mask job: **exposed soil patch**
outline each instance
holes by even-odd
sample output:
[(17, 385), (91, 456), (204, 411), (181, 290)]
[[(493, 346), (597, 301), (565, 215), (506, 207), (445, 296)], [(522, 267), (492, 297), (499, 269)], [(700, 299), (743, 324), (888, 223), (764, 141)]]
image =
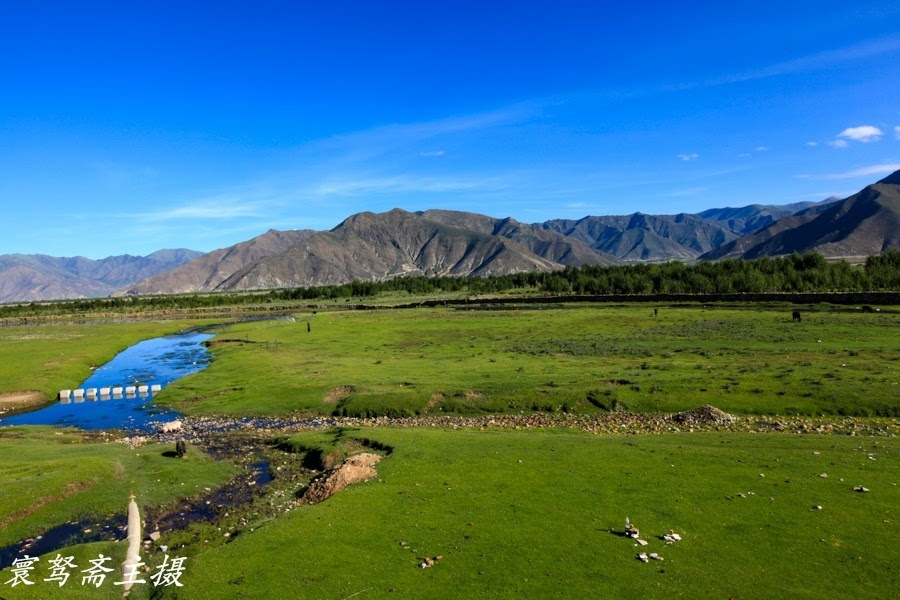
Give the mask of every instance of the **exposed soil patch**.
[(464, 394), (467, 400), (473, 400), (482, 398), (484, 395), (482, 392), (473, 390), (466, 390)]
[(431, 400), (427, 404), (428, 408), (433, 408), (439, 405), (446, 397), (445, 393), (439, 392), (435, 392), (437, 393), (432, 394)]
[(327, 404), (336, 404), (353, 393), (354, 389), (352, 386), (338, 386), (331, 388), (322, 401)]
[(366, 481), (377, 476), (377, 472), (373, 467), (382, 459), (380, 455), (369, 453), (363, 453), (346, 458), (340, 465), (325, 472), (317, 478), (302, 492), (298, 501), (302, 505), (315, 504), (324, 500), (354, 483)]
[(44, 398), (42, 392), (31, 390), (22, 390), (24, 391), (19, 391), (4, 393), (0, 393), (0, 405), (16, 405), (14, 406), (24, 405), (39, 404), (44, 402)]

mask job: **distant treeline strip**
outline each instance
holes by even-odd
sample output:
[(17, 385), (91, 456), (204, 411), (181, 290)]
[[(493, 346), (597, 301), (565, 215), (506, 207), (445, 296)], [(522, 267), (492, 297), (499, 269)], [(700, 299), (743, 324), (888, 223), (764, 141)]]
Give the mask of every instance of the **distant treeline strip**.
[(822, 255), (814, 253), (748, 261), (730, 260), (689, 265), (677, 262), (605, 267), (588, 265), (551, 272), (530, 272), (488, 277), (405, 277), (375, 282), (353, 282), (341, 285), (317, 286), (242, 293), (209, 293), (180, 295), (103, 298), (0, 306), (0, 317), (102, 312), (133, 312), (206, 308), (351, 298), (366, 299), (382, 294), (402, 292), (423, 296), (451, 292), (481, 295), (519, 290), (570, 296), (628, 295), (733, 294), (859, 292), (900, 291), (900, 251), (890, 250), (879, 256), (870, 256), (862, 267), (855, 267), (844, 261), (829, 262)]

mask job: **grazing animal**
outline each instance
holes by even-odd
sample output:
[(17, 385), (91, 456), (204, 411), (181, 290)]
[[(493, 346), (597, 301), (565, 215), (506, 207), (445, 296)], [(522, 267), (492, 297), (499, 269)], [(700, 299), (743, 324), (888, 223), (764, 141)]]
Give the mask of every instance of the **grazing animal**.
[(311, 332), (311, 325), (308, 321), (307, 323), (307, 329), (308, 333)]
[(865, 305), (863, 306), (862, 307), (862, 311), (865, 313), (874, 313), (875, 311), (872, 306)]
[(185, 456), (187, 448), (186, 449), (186, 444), (184, 440), (180, 440), (176, 442), (176, 451), (180, 459)]
[(801, 315), (799, 311), (793, 311), (792, 316), (792, 321), (795, 322), (801, 322)]

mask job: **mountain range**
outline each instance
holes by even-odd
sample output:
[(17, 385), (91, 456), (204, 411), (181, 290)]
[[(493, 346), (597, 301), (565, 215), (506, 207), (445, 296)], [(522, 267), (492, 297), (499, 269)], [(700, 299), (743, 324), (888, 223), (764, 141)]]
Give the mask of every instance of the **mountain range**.
[(647, 261), (743, 259), (816, 251), (833, 258), (860, 257), (900, 246), (900, 170), (848, 198), (780, 205), (758, 204), (737, 208), (714, 208), (695, 214), (656, 215), (588, 216), (578, 220), (560, 219), (531, 224), (472, 213), (446, 210), (369, 212), (354, 214), (330, 231), (297, 230), (283, 231), (272, 230), (244, 242), (204, 254), (187, 250), (162, 250), (146, 257), (120, 256), (94, 261), (82, 257), (59, 258), (37, 255), (0, 255), (0, 302), (115, 295), (163, 294), (340, 284), (355, 280), (383, 280), (406, 275), (486, 276), (526, 271), (547, 271), (586, 264), (605, 265)]
[(123, 287), (132, 285), (144, 279), (187, 263), (204, 254), (200, 252), (184, 249), (164, 249), (145, 256), (120, 255), (94, 260), (83, 257), (55, 257), (42, 255), (9, 254), (0, 256), (0, 302), (17, 302), (54, 299), (65, 299), (106, 296)]

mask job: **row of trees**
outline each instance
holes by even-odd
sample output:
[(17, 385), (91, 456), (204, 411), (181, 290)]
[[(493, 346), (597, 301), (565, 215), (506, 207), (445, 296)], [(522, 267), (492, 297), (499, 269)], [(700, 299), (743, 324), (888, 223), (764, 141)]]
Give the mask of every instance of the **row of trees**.
[(80, 312), (166, 310), (357, 298), (362, 299), (384, 294), (404, 292), (417, 297), (457, 291), (478, 295), (520, 290), (538, 290), (545, 293), (593, 295), (604, 294), (737, 293), (863, 291), (900, 290), (900, 251), (890, 250), (879, 256), (871, 256), (860, 268), (843, 261), (828, 262), (821, 254), (812, 253), (775, 258), (762, 258), (750, 261), (730, 260), (689, 265), (677, 262), (606, 267), (589, 265), (550, 272), (530, 272), (488, 277), (405, 277), (376, 282), (353, 282), (341, 285), (290, 288), (263, 292), (194, 294), (190, 295), (104, 298), (70, 301), (0, 306), (0, 317)]

